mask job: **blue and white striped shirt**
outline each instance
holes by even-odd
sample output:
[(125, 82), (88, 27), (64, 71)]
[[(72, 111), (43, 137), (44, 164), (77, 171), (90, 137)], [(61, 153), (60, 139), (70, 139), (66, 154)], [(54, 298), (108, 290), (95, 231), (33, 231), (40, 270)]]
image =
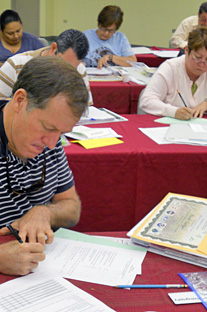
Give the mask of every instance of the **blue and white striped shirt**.
[[(34, 206), (39, 205), (49, 204), (54, 195), (65, 191), (71, 188), (74, 184), (73, 176), (68, 164), (63, 147), (62, 146), (61, 139), (57, 143), (55, 148), (51, 150), (47, 147), (44, 149), (46, 161), (46, 168), (45, 183), (42, 189), (28, 195), (19, 195), (8, 191), (8, 187), (6, 169), (6, 159), (0, 150), (0, 228), (18, 219)], [(8, 151), (8, 158), (9, 178), (12, 189), (19, 190), (25, 190), (41, 179), (44, 157), (44, 152), (32, 159), (28, 159), (26, 164), (12, 153), (13, 152)]]

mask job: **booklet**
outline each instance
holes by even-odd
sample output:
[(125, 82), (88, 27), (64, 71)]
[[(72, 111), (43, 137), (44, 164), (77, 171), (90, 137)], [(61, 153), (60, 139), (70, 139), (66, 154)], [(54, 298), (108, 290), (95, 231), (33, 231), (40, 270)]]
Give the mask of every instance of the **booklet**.
[(143, 219), (145, 220), (139, 222), (137, 226), (133, 230), (128, 233), (131, 237), (132, 241), (140, 246), (146, 247), (149, 251), (186, 262), (204, 267), (207, 267), (207, 199), (191, 196), (170, 193)]
[(179, 274), (181, 277), (188, 285), (194, 292), (201, 301), (207, 310), (207, 272), (205, 271), (206, 272), (202, 272), (184, 273), (179, 273)]

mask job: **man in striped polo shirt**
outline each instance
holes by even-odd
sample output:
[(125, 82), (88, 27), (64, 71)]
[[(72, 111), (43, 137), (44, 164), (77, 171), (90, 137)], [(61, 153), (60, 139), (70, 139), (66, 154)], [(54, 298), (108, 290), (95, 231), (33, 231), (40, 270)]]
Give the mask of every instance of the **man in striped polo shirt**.
[(62, 227), (72, 227), (78, 223), (81, 209), (80, 201), (76, 192), (72, 173), (69, 167), (60, 139), (61, 134), (70, 131), (78, 121), (87, 106), (88, 98), (87, 89), (79, 73), (69, 64), (60, 58), (51, 56), (33, 58), (25, 65), (19, 75), (13, 89), (13, 96), (10, 102), (2, 104), (0, 108), (0, 226), (0, 236), (9, 232), (6, 225), (10, 224), (17, 230), (24, 243), (22, 244), (16, 241), (0, 245), (0, 272), (7, 274), (14, 274), (23, 275), (28, 273), (44, 259), (45, 236), (47, 244), (53, 242), (53, 230)]

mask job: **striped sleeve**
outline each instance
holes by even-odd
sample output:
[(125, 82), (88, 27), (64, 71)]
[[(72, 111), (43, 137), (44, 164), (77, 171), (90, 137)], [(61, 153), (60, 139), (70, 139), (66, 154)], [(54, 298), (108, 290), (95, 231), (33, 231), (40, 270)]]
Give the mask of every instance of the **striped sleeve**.
[(0, 96), (3, 97), (11, 97), (14, 84), (16, 82), (18, 75), (26, 62), (28, 62), (32, 57), (31, 53), (25, 53), (17, 55), (16, 55), (8, 59), (0, 68)]

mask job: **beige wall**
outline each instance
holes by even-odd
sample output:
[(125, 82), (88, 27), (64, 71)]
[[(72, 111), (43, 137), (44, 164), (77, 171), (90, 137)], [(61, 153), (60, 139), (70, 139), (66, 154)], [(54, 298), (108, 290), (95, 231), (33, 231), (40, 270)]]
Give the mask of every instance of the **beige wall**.
[(10, 9), (11, 7), (11, 0), (0, 0), (0, 13), (7, 9)]
[[(181, 20), (188, 16), (196, 14), (202, 1), (194, 0), (115, 0), (111, 1), (105, 0), (40, 0), (40, 35), (43, 36), (58, 35), (64, 30), (70, 28), (75, 28), (83, 31), (87, 29), (95, 28), (97, 25), (97, 18), (98, 14), (103, 7), (110, 4), (119, 5), (124, 12), (124, 21), (120, 29), (120, 31), (124, 32), (128, 38), (131, 44), (134, 44), (150, 46), (168, 47), (169, 41), (172, 34), (172, 29), (176, 28)], [(10, 7), (11, 0), (0, 0), (0, 12)]]

